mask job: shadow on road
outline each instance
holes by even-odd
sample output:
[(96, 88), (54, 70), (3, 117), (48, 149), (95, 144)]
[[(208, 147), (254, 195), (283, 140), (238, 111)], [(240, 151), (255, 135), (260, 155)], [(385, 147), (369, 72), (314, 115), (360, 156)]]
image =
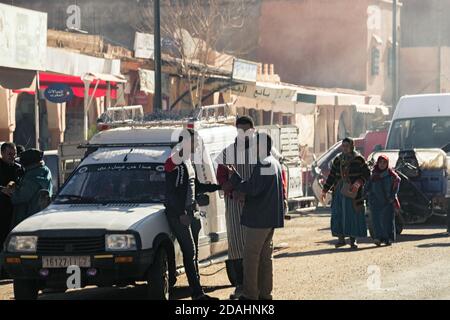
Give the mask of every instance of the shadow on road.
[[(189, 298), (191, 297), (191, 291), (188, 286), (185, 286), (181, 287), (174, 287), (171, 292), (170, 297), (171, 300), (177, 300)], [(210, 294), (218, 290), (227, 289), (233, 287), (230, 285), (221, 285), (223, 286), (219, 286), (203, 287), (205, 293), (214, 296), (214, 294)]]
[[(143, 285), (132, 286), (121, 288), (116, 287), (102, 288), (93, 287), (80, 290), (65, 292), (67, 293), (59, 293), (43, 294), (39, 295), (39, 300), (147, 300), (146, 291), (146, 284), (141, 284)], [(190, 298), (191, 292), (188, 286), (182, 286), (178, 287), (174, 287), (170, 293), (170, 300), (176, 300)], [(210, 294), (217, 290), (231, 288), (231, 285), (225, 285), (219, 286), (204, 287), (205, 293)]]
[(435, 247), (438, 248), (443, 248), (450, 247), (450, 243), (432, 243), (428, 244), (423, 244), (416, 246), (419, 248), (431, 248)]
[(286, 258), (299, 257), (321, 255), (339, 253), (350, 253), (367, 250), (375, 249), (378, 247), (374, 246), (372, 247), (366, 247), (355, 249), (351, 249), (350, 247), (334, 248), (334, 247), (327, 249), (322, 249), (309, 251), (299, 252), (293, 252), (281, 253), (273, 256), (274, 259)]
[(406, 234), (402, 233), (402, 234), (397, 236), (397, 242), (401, 243), (402, 242), (420, 241), (423, 240), (441, 238), (447, 237), (446, 233), (442, 232), (438, 233), (428, 234)]
[(146, 298), (145, 293), (146, 293), (146, 289), (144, 285), (138, 285), (140, 286), (120, 288), (115, 287), (107, 288), (99, 288), (95, 287), (91, 288), (86, 288), (81, 290), (71, 291), (65, 293), (45, 294), (41, 294), (38, 299), (41, 300), (142, 300)]

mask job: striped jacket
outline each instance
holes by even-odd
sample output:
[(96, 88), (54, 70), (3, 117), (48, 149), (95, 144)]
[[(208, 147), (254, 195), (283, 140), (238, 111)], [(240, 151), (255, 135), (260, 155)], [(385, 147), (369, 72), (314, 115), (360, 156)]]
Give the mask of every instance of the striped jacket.
[[(323, 190), (326, 192), (330, 191), (335, 191), (336, 186), (343, 180), (345, 180), (353, 184), (358, 180), (360, 180), (365, 184), (370, 178), (370, 170), (363, 156), (356, 152), (353, 159), (347, 162), (343, 158), (343, 154), (341, 153), (333, 160), (332, 164), (331, 171), (324, 185)], [(363, 200), (362, 197), (362, 187), (361, 187), (355, 200), (357, 205), (362, 205)]]

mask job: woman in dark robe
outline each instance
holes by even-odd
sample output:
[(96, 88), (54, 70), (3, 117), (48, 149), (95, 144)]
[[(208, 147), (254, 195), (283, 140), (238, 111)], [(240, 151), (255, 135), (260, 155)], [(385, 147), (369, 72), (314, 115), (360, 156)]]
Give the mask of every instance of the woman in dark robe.
[(355, 151), (353, 140), (349, 138), (345, 138), (342, 143), (342, 153), (337, 156), (333, 161), (331, 171), (323, 188), (322, 197), (325, 198), (327, 191), (333, 191), (333, 196), (331, 206), (331, 227), (332, 235), (338, 238), (336, 248), (346, 245), (345, 237), (350, 237), (350, 245), (352, 249), (357, 249), (356, 238), (363, 238), (367, 236), (367, 228), (365, 219), (365, 215), (363, 195), (363, 187), (370, 177), (370, 171), (363, 156)]
[(371, 217), (373, 228), (373, 233), (374, 243), (379, 246), (383, 243), (389, 246), (395, 239), (395, 211), (399, 209), (400, 207), (397, 195), (399, 188), (401, 179), (393, 169), (389, 168), (389, 157), (382, 155), (377, 160), (377, 162), (373, 170), (371, 178), (366, 187), (368, 195), (368, 202), (371, 213)]

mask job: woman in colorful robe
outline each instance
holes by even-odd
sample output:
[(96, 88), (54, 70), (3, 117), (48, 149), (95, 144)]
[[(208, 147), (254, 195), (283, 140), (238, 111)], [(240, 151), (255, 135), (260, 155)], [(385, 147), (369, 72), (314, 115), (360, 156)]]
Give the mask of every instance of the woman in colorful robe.
[(327, 192), (332, 191), (333, 195), (331, 206), (331, 227), (332, 235), (338, 238), (336, 248), (341, 247), (346, 245), (345, 237), (350, 237), (350, 245), (353, 250), (357, 248), (356, 238), (363, 238), (367, 236), (367, 228), (365, 219), (365, 215), (363, 195), (363, 187), (370, 177), (370, 171), (363, 156), (356, 152), (354, 146), (353, 139), (347, 138), (342, 141), (342, 153), (337, 156), (333, 161), (331, 171), (323, 187), (322, 198), (325, 198)]
[(389, 168), (389, 159), (387, 156), (381, 155), (378, 159), (376, 164), (373, 170), (371, 178), (366, 187), (368, 195), (368, 202), (371, 213), (371, 217), (373, 228), (373, 233), (374, 243), (379, 246), (383, 243), (387, 245), (390, 245), (392, 241), (395, 241), (395, 211), (400, 208), (399, 202), (397, 196), (399, 189), (401, 179), (393, 169)]

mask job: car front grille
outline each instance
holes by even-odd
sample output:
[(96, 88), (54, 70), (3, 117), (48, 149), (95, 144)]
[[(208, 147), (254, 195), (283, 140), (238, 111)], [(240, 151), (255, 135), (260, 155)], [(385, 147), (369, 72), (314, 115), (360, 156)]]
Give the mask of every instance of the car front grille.
[(38, 237), (37, 252), (40, 254), (81, 254), (79, 253), (87, 254), (96, 253), (105, 251), (105, 240), (104, 236), (98, 236), (96, 237), (80, 237), (64, 238), (60, 237), (56, 238), (45, 238)]

